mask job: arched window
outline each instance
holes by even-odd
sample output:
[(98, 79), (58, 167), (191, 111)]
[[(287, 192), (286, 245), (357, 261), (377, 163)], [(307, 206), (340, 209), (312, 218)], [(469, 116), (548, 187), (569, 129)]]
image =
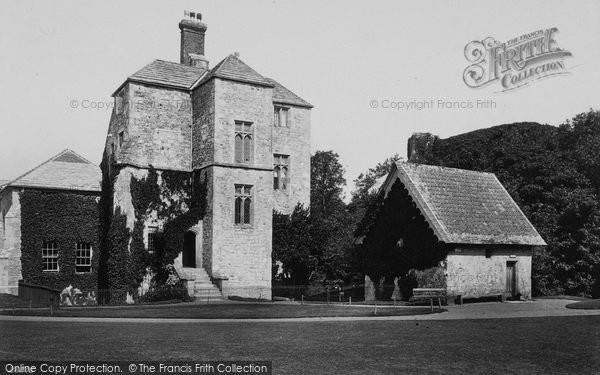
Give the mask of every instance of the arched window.
[(276, 190), (283, 190), (287, 189), (288, 185), (289, 165), (289, 156), (280, 154), (274, 154), (274, 166), (273, 173), (274, 171), (273, 188)]
[(237, 225), (251, 225), (252, 223), (253, 197), (252, 199), (252, 185), (239, 185), (235, 184), (235, 196), (234, 223)]
[(235, 131), (234, 158), (236, 163), (251, 163), (253, 155), (253, 124), (248, 122), (235, 121)]
[(243, 223), (246, 224), (250, 224), (251, 222), (251, 215), (252, 199), (249, 197), (244, 200), (244, 214)]
[(241, 224), (242, 222), (242, 211), (243, 207), (242, 204), (243, 200), (241, 197), (237, 197), (235, 200), (235, 223), (237, 224)]
[(279, 166), (275, 166), (273, 172), (273, 188), (276, 189), (274, 190), (279, 189)]

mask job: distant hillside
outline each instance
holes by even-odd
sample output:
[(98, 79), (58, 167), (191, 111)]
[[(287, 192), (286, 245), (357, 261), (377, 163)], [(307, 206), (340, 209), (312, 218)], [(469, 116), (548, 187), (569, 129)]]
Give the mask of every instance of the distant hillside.
[(545, 250), (534, 254), (533, 276), (535, 292), (539, 294), (574, 293), (600, 293), (600, 205), (598, 200), (600, 189), (600, 111), (591, 111), (579, 115), (559, 127), (530, 123), (516, 123), (479, 130), (444, 139), (436, 139), (422, 160), (428, 164), (491, 172), (495, 173), (549, 245)]

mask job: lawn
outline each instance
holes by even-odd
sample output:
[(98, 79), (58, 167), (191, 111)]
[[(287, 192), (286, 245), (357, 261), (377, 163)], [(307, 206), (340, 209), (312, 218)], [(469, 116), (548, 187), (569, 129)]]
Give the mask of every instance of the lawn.
[(597, 374), (600, 367), (600, 316), (582, 316), (578, 317), (562, 317), (437, 321), (276, 322), (180, 323), (173, 322), (151, 323), (10, 322), (0, 320), (0, 360), (123, 360), (127, 361), (154, 360), (220, 361), (225, 360), (273, 360), (274, 374), (402, 374), (406, 373), (443, 374), (449, 373), (464, 374)]
[[(185, 318), (192, 319), (239, 318), (243, 319), (254, 318), (289, 318), (312, 317), (347, 317), (351, 316), (366, 317), (375, 315), (374, 306), (323, 305), (276, 304), (270, 303), (227, 303), (225, 304), (182, 304), (160, 305), (145, 305), (113, 307), (91, 307), (79, 308), (65, 307), (51, 311), (53, 316), (66, 317), (140, 318)], [(430, 314), (432, 310), (428, 307), (397, 307), (387, 306), (377, 308), (377, 316), (397, 316)], [(51, 314), (50, 309), (6, 309), (0, 313), (4, 315), (20, 315), (47, 316)], [(433, 313), (440, 313), (439, 309), (435, 308)]]

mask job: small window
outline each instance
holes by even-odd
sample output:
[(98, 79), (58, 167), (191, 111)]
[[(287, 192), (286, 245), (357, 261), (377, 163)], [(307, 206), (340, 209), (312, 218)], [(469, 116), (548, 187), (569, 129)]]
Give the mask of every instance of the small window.
[(148, 226), (147, 237), (147, 249), (149, 253), (154, 253), (156, 250), (158, 240), (159, 232), (159, 228), (156, 226), (150, 226), (149, 228)]
[(124, 142), (124, 131), (120, 131), (118, 134), (118, 147), (121, 148)]
[(250, 185), (239, 185), (235, 184), (235, 194), (234, 223), (237, 225), (250, 225), (252, 222), (253, 207), (252, 186)]
[(237, 121), (235, 123), (235, 137), (234, 146), (235, 162), (240, 163), (251, 163), (253, 155), (253, 123)]
[(290, 126), (289, 107), (275, 106), (274, 109), (274, 126), (277, 127), (288, 127)]
[(58, 247), (56, 241), (48, 241), (43, 243), (42, 248), (42, 271), (55, 272), (59, 271), (58, 262)]
[(76, 272), (81, 273), (87, 273), (92, 272), (92, 266), (91, 262), (92, 258), (92, 247), (90, 243), (76, 243)]
[(288, 185), (289, 167), (289, 155), (274, 154), (273, 184), (273, 188), (276, 190), (283, 190), (287, 189)]

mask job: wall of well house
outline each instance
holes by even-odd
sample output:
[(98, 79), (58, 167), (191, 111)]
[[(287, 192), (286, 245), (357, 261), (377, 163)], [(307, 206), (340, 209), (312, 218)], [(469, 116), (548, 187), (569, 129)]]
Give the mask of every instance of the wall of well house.
[(486, 257), (486, 247), (457, 247), (454, 251), (449, 253), (447, 257), (447, 264), (446, 275), (448, 295), (461, 295), (465, 297), (477, 297), (489, 295), (507, 295), (507, 262), (515, 262), (516, 272), (516, 282), (517, 292), (527, 299), (531, 299), (531, 267), (532, 251), (530, 247), (513, 248), (509, 247), (498, 247), (491, 250), (490, 257)]
[[(189, 93), (177, 90), (153, 87), (129, 82), (116, 96), (116, 103), (107, 141), (107, 147), (111, 143), (115, 143), (116, 162), (141, 166), (152, 165), (156, 169), (190, 170), (192, 157), (191, 152), (191, 145), (192, 105)], [(122, 147), (118, 148), (118, 139), (120, 131), (124, 132), (124, 141)]]
[[(257, 298), (271, 298), (271, 258), (272, 236), (272, 173), (268, 170), (262, 171), (230, 168), (224, 167), (213, 167), (212, 172), (213, 186), (218, 187), (212, 190), (211, 200), (208, 205), (213, 208), (211, 225), (212, 241), (212, 276), (228, 278), (223, 284), (223, 294)], [(251, 225), (241, 226), (234, 223), (235, 184), (252, 185), (252, 214)], [(203, 224), (208, 227), (208, 221)]]
[(210, 80), (194, 91), (192, 95), (193, 118), (192, 133), (192, 167), (196, 169), (214, 162), (215, 138), (214, 140), (215, 117), (215, 80)]
[(274, 190), (274, 209), (281, 212), (290, 213), (298, 202), (302, 203), (307, 207), (310, 203), (310, 120), (310, 109), (306, 108), (286, 105), (288, 108), (289, 123), (287, 127), (273, 127), (272, 148), (273, 154), (278, 154), (289, 155), (289, 180), (287, 190)]
[(0, 228), (0, 293), (9, 293), (14, 295), (18, 295), (18, 281), (22, 279), (21, 256), (21, 210), (18, 192), (16, 189), (8, 188), (0, 194), (0, 213), (1, 217)]

